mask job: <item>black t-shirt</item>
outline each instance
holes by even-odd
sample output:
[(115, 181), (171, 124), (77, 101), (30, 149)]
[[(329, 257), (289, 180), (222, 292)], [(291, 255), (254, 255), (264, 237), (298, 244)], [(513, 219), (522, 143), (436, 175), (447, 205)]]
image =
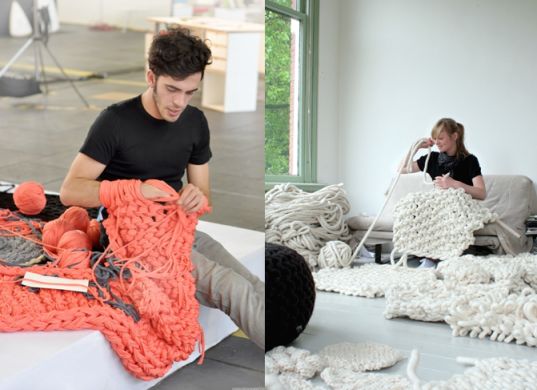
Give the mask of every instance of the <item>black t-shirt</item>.
[[(450, 174), (453, 179), (460, 181), (468, 185), (473, 185), (472, 178), (482, 175), (480, 166), (477, 158), (474, 155), (470, 154), (469, 155), (459, 160), (455, 165)], [(442, 169), (438, 162), (439, 152), (431, 152), (430, 158), (427, 169), (427, 172), (433, 179), (438, 176), (442, 176), (450, 171), (447, 169)], [(421, 171), (424, 169), (426, 158), (426, 154), (416, 161)]]
[(154, 118), (142, 107), (141, 95), (134, 98), (114, 104), (103, 110), (91, 127), (80, 152), (105, 165), (105, 169), (97, 180), (134, 179), (161, 179), (177, 190), (181, 189), (182, 185), (181, 179), (188, 164), (202, 165), (208, 162), (212, 155), (209, 144), (210, 138), (208, 124), (203, 111), (188, 105), (177, 121), (172, 123)]

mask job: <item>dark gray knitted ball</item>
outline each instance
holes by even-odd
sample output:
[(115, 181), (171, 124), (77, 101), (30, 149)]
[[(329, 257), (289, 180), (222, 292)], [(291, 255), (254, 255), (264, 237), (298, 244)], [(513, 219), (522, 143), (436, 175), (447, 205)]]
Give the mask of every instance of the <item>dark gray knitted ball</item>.
[(269, 350), (280, 345), (287, 345), (297, 338), (305, 328), (313, 312), (315, 300), (315, 286), (311, 272), (304, 258), (294, 250), (277, 244), (265, 243), (265, 250), (266, 306), (266, 349)]

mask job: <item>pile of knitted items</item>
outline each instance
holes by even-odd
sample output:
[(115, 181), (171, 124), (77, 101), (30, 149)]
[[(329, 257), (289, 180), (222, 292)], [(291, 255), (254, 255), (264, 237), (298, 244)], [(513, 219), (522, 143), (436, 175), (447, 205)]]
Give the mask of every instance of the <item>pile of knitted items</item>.
[[(145, 199), (140, 192), (140, 180), (119, 180), (111, 182), (105, 181), (101, 183), (100, 199), (110, 215), (103, 223), (111, 244), (101, 255), (92, 257), (91, 268), (62, 268), (55, 266), (55, 262), (28, 267), (6, 266), (0, 265), (0, 331), (97, 329), (103, 333), (127, 370), (140, 379), (148, 380), (163, 376), (175, 361), (185, 360), (193, 351), (198, 341), (203, 349), (203, 334), (198, 321), (199, 305), (195, 298), (195, 282), (191, 273), (193, 266), (190, 260), (195, 228), (199, 215), (207, 211), (207, 207), (195, 214), (187, 214), (177, 204), (178, 194), (163, 182), (152, 183), (171, 195), (157, 202)], [(39, 289), (22, 286), (20, 282), (26, 271), (65, 278), (90, 280), (88, 293), (50, 289)]]
[(400, 253), (443, 260), (454, 256), (458, 256), (475, 241), (473, 232), (483, 227), (485, 223), (492, 222), (498, 217), (462, 190), (450, 188), (446, 190), (436, 189), (432, 191), (411, 193), (401, 199), (396, 205), (394, 211), (393, 239), (394, 250)]
[(488, 337), (493, 340), (537, 346), (537, 255), (523, 254), (517, 256), (493, 256), (485, 257), (465, 256), (448, 260), (439, 264), (437, 272), (439, 279), (432, 281), (425, 281), (409, 284), (402, 284), (387, 291), (385, 316), (389, 318), (405, 316), (414, 319), (426, 321), (446, 321), (451, 327), (455, 336)]

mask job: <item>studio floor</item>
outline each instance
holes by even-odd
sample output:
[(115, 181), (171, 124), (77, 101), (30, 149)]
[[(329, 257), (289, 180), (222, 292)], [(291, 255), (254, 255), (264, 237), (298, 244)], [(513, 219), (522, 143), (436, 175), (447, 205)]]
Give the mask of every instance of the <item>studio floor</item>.
[[(526, 346), (467, 337), (455, 337), (451, 335), (451, 328), (445, 323), (430, 323), (401, 318), (388, 320), (384, 316), (385, 298), (370, 299), (327, 292), (317, 291), (315, 307), (311, 318), (305, 330), (292, 345), (299, 348), (303, 348), (315, 353), (328, 345), (345, 342), (372, 342), (386, 344), (395, 348), (402, 352), (406, 358), (392, 367), (375, 372), (406, 376), (408, 358), (414, 348), (421, 354), (416, 375), (424, 382), (435, 380), (446, 380), (454, 374), (461, 373), (468, 367), (457, 362), (456, 358), (460, 356), (475, 358), (505, 357), (519, 359), (537, 360), (535, 348)], [(325, 385), (318, 376), (313, 382), (317, 385)]]
[[(66, 81), (55, 81), (49, 84), (49, 95), (35, 95), (23, 98), (0, 97), (0, 180), (17, 183), (31, 179), (42, 183), (48, 191), (59, 191), (63, 179), (91, 124), (102, 109), (115, 102), (138, 95), (145, 90), (144, 65), (144, 33), (129, 31), (93, 31), (86, 26), (62, 25), (61, 31), (51, 36), (48, 46), (70, 77), (81, 80), (75, 83), (90, 105), (87, 109)], [(226, 114), (208, 109), (204, 110), (210, 126), (213, 157), (210, 163), (213, 210), (204, 220), (260, 231), (264, 230), (264, 97), (263, 80), (260, 79), (256, 112)], [(171, 375), (155, 387), (159, 389), (222, 389), (262, 387), (264, 382), (264, 353), (238, 332), (209, 351), (203, 365), (192, 364)], [(4, 66), (27, 40), (23, 38), (0, 37), (0, 67)], [(15, 75), (33, 73), (34, 52), (31, 46), (10, 69), (8, 74)], [(43, 52), (47, 77), (57, 79), (62, 75), (47, 53)], [(190, 104), (199, 106), (200, 98), (198, 94)]]

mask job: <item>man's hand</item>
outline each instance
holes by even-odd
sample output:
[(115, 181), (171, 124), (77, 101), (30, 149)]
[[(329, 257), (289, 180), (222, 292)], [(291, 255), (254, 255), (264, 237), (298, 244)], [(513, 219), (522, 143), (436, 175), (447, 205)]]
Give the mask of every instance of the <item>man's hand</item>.
[(140, 189), (142, 194), (145, 198), (149, 200), (153, 200), (163, 198), (169, 198), (170, 194), (152, 185), (144, 183), (142, 183)]
[(443, 176), (437, 176), (434, 181), (434, 183), (435, 187), (444, 189), (451, 188), (459, 188), (459, 186), (460, 182), (455, 180), (448, 175), (447, 174)]
[(183, 208), (186, 213), (193, 213), (198, 211), (204, 206), (208, 204), (208, 200), (201, 190), (196, 186), (190, 183), (188, 183), (185, 187), (181, 189), (179, 193), (180, 197), (177, 203)]

